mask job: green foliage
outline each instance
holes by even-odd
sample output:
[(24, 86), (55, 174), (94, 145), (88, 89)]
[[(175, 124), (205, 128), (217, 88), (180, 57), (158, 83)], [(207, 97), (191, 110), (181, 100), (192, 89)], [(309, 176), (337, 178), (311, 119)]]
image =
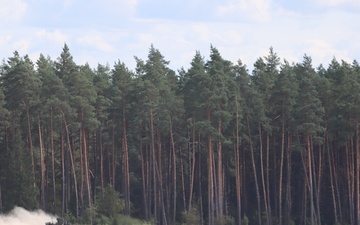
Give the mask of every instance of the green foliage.
[(103, 195), (99, 194), (97, 197), (96, 202), (96, 212), (101, 215), (108, 216), (106, 217), (114, 218), (123, 211), (123, 210), (125, 206), (124, 200), (120, 198), (119, 193), (115, 190), (114, 190), (112, 186), (108, 185), (104, 190), (104, 191)]
[(241, 225), (248, 225), (249, 223), (248, 217), (245, 215), (244, 215), (241, 221)]
[(84, 222), (86, 224), (92, 224), (97, 219), (99, 214), (98, 214), (96, 206), (92, 205), (91, 207), (87, 207), (84, 211), (82, 217), (82, 222)]
[(28, 210), (32, 210), (37, 209), (39, 205), (38, 200), (38, 193), (36, 188), (34, 185), (35, 182), (31, 173), (31, 165), (30, 154), (28, 150), (24, 148), (24, 144), (21, 138), (19, 133), (17, 132), (14, 136), (10, 144), (10, 147), (2, 158), (5, 160), (1, 162), (2, 172), (1, 182), (2, 184), (2, 194), (4, 203), (3, 206), (5, 211), (10, 211), (16, 206), (22, 207)]
[(117, 217), (113, 219), (112, 225), (149, 225), (151, 224), (137, 219), (132, 218), (128, 216), (120, 215), (117, 216)]
[(186, 211), (182, 212), (182, 217), (183, 225), (196, 225), (201, 224), (201, 221), (200, 214), (197, 208), (196, 207), (192, 207), (190, 211)]
[[(271, 47), (268, 56), (257, 58), (251, 74), (240, 60), (235, 64), (223, 58), (217, 49), (211, 45), (208, 61), (197, 50), (187, 70), (182, 68), (178, 73), (171, 69), (159, 50), (151, 46), (146, 61), (136, 58), (136, 71), (130, 71), (124, 63), (117, 61), (112, 69), (107, 65), (99, 65), (95, 71), (88, 64), (76, 65), (66, 43), (59, 58), (55, 61), (41, 54), (35, 68), (28, 56), (21, 57), (17, 51), (1, 65), (0, 94), (0, 210), (9, 211), (16, 205), (31, 209), (39, 208), (41, 183), (40, 166), (44, 163), (46, 209), (65, 216), (65, 220), (73, 224), (95, 224), (114, 225), (147, 223), (123, 215), (125, 205), (119, 193), (126, 194), (127, 207), (130, 214), (130, 198), (133, 202), (131, 212), (136, 216), (160, 222), (165, 215), (169, 223), (198, 224), (210, 214), (230, 214), (216, 219), (214, 225), (233, 225), (236, 213), (251, 215), (253, 224), (271, 222), (268, 217), (275, 218), (271, 223), (277, 223), (281, 216), (287, 223), (294, 224), (293, 218), (299, 219), (298, 213), (309, 215), (309, 200), (314, 201), (314, 206), (335, 205), (345, 224), (354, 212), (356, 200), (352, 200), (359, 190), (352, 188), (358, 179), (355, 166), (359, 164), (357, 155), (360, 108), (360, 65), (355, 61), (351, 64), (334, 58), (327, 69), (320, 65), (315, 71), (311, 58), (305, 55), (301, 63), (291, 64), (285, 61), (280, 65), (280, 59)], [(254, 171), (249, 152), (251, 148), (254, 152), (254, 164), (261, 194), (261, 211), (267, 200), (269, 216), (263, 211), (260, 222), (255, 205)], [(331, 224), (334, 216), (331, 208), (319, 211), (322, 223)], [(310, 141), (311, 166), (303, 159), (304, 136)], [(313, 174), (311, 181), (317, 197), (310, 199), (308, 174)], [(186, 212), (188, 201), (201, 203), (201, 207)], [(35, 176), (32, 173), (30, 146), (35, 157)], [(249, 225), (249, 220), (245, 215), (240, 221), (242, 225)], [(261, 149), (267, 152), (262, 162), (259, 154)], [(40, 149), (44, 151), (44, 162), (40, 162)], [(129, 171), (124, 167), (126, 156), (129, 160)], [(116, 189), (108, 185), (102, 193), (100, 188), (112, 183)], [(212, 162), (212, 182), (208, 169)], [(127, 179), (124, 173), (129, 174), (129, 184), (124, 184)], [(76, 202), (80, 213), (75, 215)], [(337, 199), (332, 198), (332, 188)]]
[(233, 217), (227, 216), (223, 216), (219, 218), (216, 218), (215, 221), (215, 225), (235, 225), (236, 223), (235, 224), (235, 219)]

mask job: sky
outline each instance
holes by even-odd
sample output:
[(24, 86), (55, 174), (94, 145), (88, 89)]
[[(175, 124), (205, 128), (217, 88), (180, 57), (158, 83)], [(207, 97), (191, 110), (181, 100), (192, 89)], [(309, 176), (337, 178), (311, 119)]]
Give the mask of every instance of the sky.
[(133, 56), (146, 60), (151, 44), (160, 51), (166, 60), (170, 62), (169, 67), (175, 70), (182, 68), (188, 68), (197, 50), (208, 60), (211, 45), (217, 48), (224, 59), (229, 60), (235, 63), (240, 60), (250, 69), (258, 58), (266, 56), (269, 52), (269, 48), (273, 47), (274, 51), (281, 59), (297, 63), (302, 61), (304, 53), (312, 58), (314, 68), (322, 64), (326, 66), (334, 58), (346, 61), (350, 63), (354, 60), (360, 61), (360, 0), (354, 0), (85, 0), (0, 0), (0, 60), (5, 60), (13, 55), (14, 51), (18, 51), (21, 56), (28, 55), (35, 63), (41, 54), (55, 60), (60, 56), (63, 46), (67, 44), (76, 63), (80, 65), (87, 63), (94, 69), (100, 64), (113, 66), (116, 61), (124, 62), (131, 71), (137, 66)]

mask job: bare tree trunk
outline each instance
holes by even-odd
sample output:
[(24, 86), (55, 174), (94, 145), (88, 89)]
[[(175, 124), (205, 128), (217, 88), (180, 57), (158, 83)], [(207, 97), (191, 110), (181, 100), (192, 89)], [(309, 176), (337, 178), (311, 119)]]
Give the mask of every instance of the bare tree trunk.
[[(218, 147), (217, 150), (218, 156), (217, 161), (217, 174), (218, 180), (217, 178), (218, 185), (217, 183), (218, 191), (218, 214), (218, 218), (222, 219), (224, 212), (224, 192), (223, 165), (222, 145), (221, 141), (218, 141), (217, 146)], [(220, 119), (219, 118), (218, 125), (218, 133), (221, 134), (222, 132), (222, 123)]]
[(33, 149), (32, 137), (31, 130), (31, 126), (30, 115), (29, 108), (27, 108), (26, 111), (27, 121), (28, 135), (29, 147), (31, 159), (32, 172), (32, 176), (34, 181), (33, 186), (36, 187), (35, 170), (34, 156)]
[(40, 155), (40, 165), (41, 183), (40, 187), (41, 204), (41, 208), (44, 210), (46, 210), (45, 205), (46, 200), (45, 197), (45, 169), (44, 150), (44, 144), (43, 144), (41, 128), (40, 122), (40, 118), (39, 117), (38, 126), (39, 139)]
[(247, 125), (249, 140), (250, 149), (252, 168), (253, 168), (255, 185), (256, 191), (257, 200), (258, 212), (258, 224), (260, 225), (262, 224), (261, 217), (261, 208), (260, 195), (258, 181), (257, 176), (257, 172), (255, 162), (253, 145), (251, 135), (249, 119), (249, 117), (247, 114)]
[(202, 175), (201, 170), (202, 172), (201, 161), (201, 147), (200, 142), (201, 144), (201, 138), (199, 133), (198, 136), (198, 155), (198, 162), (199, 160), (198, 167), (198, 175), (199, 183), (198, 181), (199, 195), (199, 208), (200, 206), (199, 212), (200, 210), (201, 225), (205, 224), (204, 223), (204, 216), (203, 201), (202, 184), (201, 179)]
[(154, 224), (156, 225), (159, 223), (158, 212), (158, 192), (156, 170), (156, 161), (155, 142), (155, 137), (153, 123), (153, 110), (151, 107), (149, 110), (150, 122), (151, 142), (151, 158), (150, 165), (151, 163), (153, 185), (154, 205), (153, 210), (154, 208)]
[(73, 178), (74, 180), (75, 199), (76, 201), (76, 217), (80, 216), (79, 215), (79, 201), (78, 193), (77, 180), (75, 164), (74, 160), (73, 155), (69, 134), (68, 125), (66, 121), (65, 114), (60, 110), (63, 116), (64, 124), (66, 132), (67, 142), (67, 146), (69, 153), (71, 165)]
[[(236, 186), (235, 184), (236, 189), (237, 209), (237, 219), (238, 225), (242, 224), (241, 223), (242, 216), (241, 199), (241, 168), (240, 159), (239, 144), (240, 146), (239, 139), (239, 113), (238, 104), (236, 104), (236, 123), (235, 142), (234, 152), (235, 170), (235, 180)], [(236, 101), (237, 103), (237, 98)]]
[[(122, 111), (122, 135), (123, 133), (122, 142), (123, 156), (123, 160), (124, 172), (123, 170), (124, 176), (124, 189), (125, 207), (125, 215), (130, 215), (130, 184), (129, 165), (129, 161), (128, 142), (127, 138), (126, 119), (126, 112), (124, 108)], [(123, 102), (123, 107), (125, 107), (125, 102)]]
[(90, 172), (89, 165), (89, 155), (87, 134), (83, 127), (83, 142), (84, 148), (83, 146), (84, 152), (84, 158), (85, 174), (85, 178), (87, 191), (88, 205), (90, 208), (92, 204), (92, 198), (91, 200), (92, 193), (90, 181), (90, 177), (89, 170)]
[(0, 180), (0, 213), (4, 212), (3, 211), (3, 205), (2, 196), (2, 192), (1, 179)]
[[(354, 211), (355, 213), (354, 197), (355, 199), (354, 192), (354, 169), (353, 167), (354, 163), (352, 155), (353, 143), (352, 145), (353, 139), (354, 138), (351, 138), (349, 143), (346, 144), (345, 153), (346, 151), (347, 171), (347, 176), (348, 190), (349, 196), (348, 194), (349, 206), (350, 225), (354, 225), (355, 224)], [(350, 148), (349, 146), (350, 143)]]
[[(262, 187), (264, 199), (264, 203), (266, 216), (267, 225), (271, 225), (269, 223), (269, 218), (267, 198), (267, 186), (265, 183), (263, 163), (264, 163), (263, 158), (263, 149), (262, 132), (261, 125), (259, 122), (258, 126), (259, 136), (260, 143), (259, 144), (260, 164), (260, 168), (261, 176)], [(260, 214), (263, 212), (259, 212)]]
[[(176, 207), (177, 201), (176, 203), (177, 195), (177, 173), (176, 160), (175, 143), (174, 144), (173, 129), (172, 120), (170, 116), (170, 143), (172, 151), (173, 175), (173, 213), (172, 224), (175, 224), (176, 220)], [(190, 191), (191, 194), (192, 190), (192, 188)], [(184, 204), (184, 208), (186, 207)]]
[[(266, 193), (267, 201), (267, 221), (268, 225), (271, 225), (272, 216), (271, 213), (271, 209), (270, 192), (270, 188), (269, 173), (269, 169), (270, 165), (269, 161), (270, 143), (270, 136), (269, 131), (266, 131), (266, 189), (267, 195)], [(275, 184), (275, 188), (274, 189), (276, 188), (276, 183), (273, 184)], [(274, 167), (276, 166), (274, 163)]]
[[(208, 224), (210, 225), (214, 225), (214, 180), (213, 161), (214, 163), (213, 157), (212, 138), (210, 134), (208, 134), (207, 137), (207, 142), (208, 140), (207, 147), (207, 153), (208, 153), (207, 157), (208, 165), (208, 197)], [(207, 118), (209, 123), (211, 122), (210, 111), (209, 109), (207, 113)]]
[(332, 164), (331, 155), (331, 151), (329, 142), (329, 138), (330, 137), (326, 136), (327, 153), (328, 159), (329, 170), (330, 178), (330, 182), (332, 198), (333, 202), (334, 212), (334, 217), (335, 223), (338, 222), (337, 204), (336, 201), (335, 193), (333, 173), (335, 172)]
[(144, 155), (143, 151), (142, 137), (140, 133), (139, 137), (140, 143), (140, 147), (139, 151), (140, 151), (141, 164), (142, 182), (143, 193), (143, 197), (144, 205), (143, 203), (144, 208), (145, 220), (149, 222), (148, 199), (147, 191), (149, 187), (148, 188), (147, 177), (147, 170), (146, 159), (144, 158), (146, 154)]
[(342, 204), (339, 191), (338, 178), (338, 169), (337, 164), (334, 157), (334, 153), (335, 152), (331, 151), (332, 152), (331, 159), (333, 163), (334, 180), (335, 184), (336, 196), (339, 208), (338, 206), (338, 209), (340, 222), (343, 222), (342, 209), (341, 204)]
[(196, 163), (195, 156), (195, 136), (195, 128), (193, 125), (192, 130), (192, 136), (191, 151), (192, 157), (190, 175), (190, 184), (189, 193), (188, 210), (190, 211), (192, 207), (192, 202), (194, 186), (195, 168), (195, 161)]
[[(321, 220), (320, 211), (320, 198), (321, 184), (323, 168), (323, 160), (324, 162), (323, 156), (324, 158), (323, 149), (324, 145), (319, 144), (318, 148), (319, 152), (318, 157), (318, 162), (317, 164), (315, 163), (314, 150), (313, 153), (313, 162), (314, 180), (314, 184), (316, 189), (315, 192), (316, 208), (315, 213), (316, 211), (316, 224), (320, 224)], [(319, 168), (316, 168), (316, 164), (318, 167)], [(312, 147), (313, 145), (313, 140), (312, 142)], [(313, 146), (312, 149), (314, 149)]]
[(314, 199), (314, 194), (313, 181), (313, 177), (312, 158), (312, 152), (311, 141), (309, 136), (308, 135), (306, 139), (307, 151), (307, 157), (308, 175), (309, 184), (310, 202), (310, 225), (315, 225), (315, 216)]
[(284, 155), (285, 136), (285, 123), (284, 112), (282, 112), (282, 116), (281, 135), (281, 143), (280, 162), (279, 181), (279, 196), (278, 200), (279, 208), (279, 225), (282, 225), (283, 220), (282, 215), (282, 185), (283, 179), (282, 181), (283, 173)]
[(180, 146), (180, 155), (179, 159), (180, 157), (180, 162), (181, 176), (181, 180), (182, 192), (182, 196), (184, 208), (186, 207), (186, 202), (185, 185), (185, 178), (184, 169), (182, 157), (182, 148)]
[(355, 157), (356, 173), (355, 172), (356, 179), (355, 177), (356, 183), (356, 224), (360, 225), (360, 152), (359, 154), (360, 149), (359, 144), (360, 144), (359, 139), (359, 124), (358, 115), (356, 115), (355, 128), (356, 126), (356, 141), (355, 145), (356, 145), (355, 153)]
[(79, 150), (80, 168), (80, 189), (79, 198), (81, 211), (80, 212), (82, 215), (82, 211), (84, 207), (84, 170), (84, 163), (85, 159), (84, 158), (83, 141), (83, 135), (82, 130), (83, 129), (79, 128)]
[(66, 182), (65, 165), (65, 160), (64, 137), (64, 129), (61, 124), (61, 142), (60, 140), (61, 146), (61, 161), (62, 179), (62, 215), (62, 219), (64, 219), (65, 214), (66, 210), (66, 206), (65, 208), (66, 202)]
[(53, 125), (53, 111), (51, 107), (50, 116), (50, 133), (51, 151), (52, 171), (52, 176), (53, 194), (53, 213), (56, 214), (56, 185), (55, 168), (55, 157), (54, 142)]
[(104, 190), (104, 154), (103, 143), (102, 136), (103, 136), (102, 132), (102, 128), (100, 127), (99, 141), (100, 155), (100, 172), (101, 188), (101, 192), (103, 198)]
[(113, 128), (113, 142), (111, 158), (111, 163), (112, 167), (111, 168), (111, 172), (110, 174), (112, 187), (115, 189), (116, 183), (116, 179), (117, 157), (117, 151), (115, 145), (115, 128)]
[(165, 222), (163, 216), (163, 211), (164, 209), (162, 208), (163, 204), (163, 188), (162, 184), (163, 180), (162, 167), (163, 156), (162, 149), (161, 134), (159, 128), (157, 128), (156, 131), (157, 144), (157, 148), (155, 151), (155, 169), (156, 175), (155, 173), (155, 178), (158, 182), (157, 187), (155, 190), (157, 193), (157, 199), (158, 213), (159, 223), (162, 224)]
[(291, 136), (289, 132), (287, 135), (287, 147), (286, 151), (287, 165), (286, 192), (286, 208), (285, 206), (286, 213), (286, 217), (285, 224), (290, 224), (291, 218), (292, 199), (291, 196), (291, 156)]

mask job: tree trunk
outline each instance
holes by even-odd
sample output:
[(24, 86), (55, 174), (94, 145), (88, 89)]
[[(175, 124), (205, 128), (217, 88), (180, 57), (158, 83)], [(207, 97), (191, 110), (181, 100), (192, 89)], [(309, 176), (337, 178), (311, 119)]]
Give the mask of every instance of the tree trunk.
[[(346, 166), (347, 170), (346, 175), (347, 173), (348, 193), (349, 193), (348, 197), (349, 205), (349, 209), (350, 225), (354, 225), (355, 221), (354, 215), (355, 211), (354, 198), (355, 198), (354, 193), (354, 163), (352, 155), (353, 147), (353, 143), (352, 145), (353, 139), (352, 137), (350, 140), (350, 143), (347, 143), (345, 148), (346, 156)], [(349, 146), (350, 144), (350, 148)]]
[(62, 218), (63, 220), (65, 215), (66, 209), (66, 181), (65, 164), (65, 152), (64, 145), (65, 147), (64, 140), (64, 129), (61, 124), (61, 142), (60, 140), (61, 146), (61, 161), (62, 179), (62, 214)]
[(104, 190), (104, 152), (102, 136), (103, 136), (102, 132), (102, 128), (100, 127), (99, 141), (100, 155), (100, 172), (101, 188), (101, 192), (103, 198)]
[(286, 214), (285, 224), (290, 224), (291, 218), (292, 199), (291, 196), (291, 160), (291, 136), (289, 132), (287, 135), (287, 146), (286, 151), (287, 169), (286, 188), (286, 202), (285, 206)]
[(140, 147), (139, 152), (140, 150), (141, 165), (142, 183), (143, 192), (143, 196), (144, 216), (146, 221), (149, 221), (148, 206), (148, 195), (147, 195), (149, 187), (148, 188), (147, 175), (147, 167), (146, 163), (147, 161), (144, 157), (147, 155), (145, 154), (144, 156), (143, 149), (142, 139), (141, 132), (139, 136), (140, 143)]
[[(223, 180), (224, 182), (223, 175), (223, 160), (222, 149), (222, 145), (221, 141), (218, 141), (217, 146), (217, 151), (218, 155), (217, 162), (217, 179), (218, 185), (217, 183), (218, 191), (218, 201), (217, 199), (218, 205), (218, 213), (217, 217), (221, 219), (222, 219), (224, 212), (224, 187)], [(222, 123), (220, 119), (218, 121), (218, 133), (221, 134), (222, 134)]]
[(159, 223), (163, 225), (165, 221), (165, 218), (163, 218), (163, 211), (167, 209), (163, 209), (163, 183), (163, 177), (162, 170), (163, 172), (162, 165), (162, 159), (165, 158), (165, 154), (162, 153), (162, 150), (161, 133), (158, 127), (156, 130), (157, 146), (157, 151), (155, 150), (155, 169), (156, 174), (155, 176), (158, 183), (157, 185), (157, 189), (155, 189), (157, 192), (157, 199), (158, 203), (157, 204), (159, 208), (158, 213)]
[(195, 128), (193, 125), (192, 130), (192, 139), (189, 140), (192, 140), (191, 146), (191, 151), (192, 157), (190, 175), (190, 181), (189, 196), (188, 207), (188, 211), (190, 211), (192, 207), (192, 202), (194, 186), (195, 168), (195, 164), (196, 160), (195, 155), (196, 150), (195, 149)]
[(356, 173), (355, 172), (356, 178), (355, 177), (356, 182), (356, 224), (360, 225), (360, 152), (359, 154), (360, 149), (359, 144), (360, 144), (359, 139), (359, 124), (358, 115), (356, 115), (355, 128), (356, 126), (356, 141), (355, 145), (356, 145), (355, 153), (355, 157)]
[(199, 208), (200, 206), (199, 212), (200, 210), (201, 225), (205, 224), (204, 223), (204, 215), (203, 198), (203, 191), (201, 179), (202, 177), (202, 167), (200, 162), (202, 161), (201, 152), (201, 145), (200, 147), (201, 140), (200, 133), (198, 136), (198, 162), (199, 160), (198, 167), (198, 175), (199, 183), (198, 181), (199, 195)]
[(0, 213), (4, 212), (3, 211), (3, 207), (2, 192), (1, 179), (0, 180)]
[[(235, 171), (235, 180), (236, 186), (235, 184), (236, 189), (237, 209), (237, 224), (240, 225), (241, 223), (242, 216), (241, 203), (241, 168), (240, 159), (239, 144), (240, 146), (239, 139), (239, 113), (238, 104), (236, 104), (236, 121), (235, 144), (234, 151)], [(236, 98), (236, 102), (238, 102), (237, 100)]]
[[(208, 168), (208, 216), (208, 224), (210, 225), (214, 225), (214, 180), (213, 175), (214, 177), (213, 164), (213, 156), (212, 139), (211, 134), (208, 134), (207, 137), (207, 150), (208, 156), (207, 154)], [(208, 122), (211, 123), (210, 110), (208, 110), (207, 115)]]
[[(124, 183), (123, 181), (124, 187), (125, 209), (124, 213), (126, 214), (124, 215), (130, 215), (130, 183), (129, 166), (129, 162), (128, 143), (127, 137), (126, 120), (126, 112), (124, 108), (122, 111), (122, 135), (123, 133), (122, 139), (123, 159), (123, 167), (124, 167), (123, 171)], [(125, 107), (125, 102), (123, 102), (123, 107)]]
[(84, 181), (85, 183), (84, 174), (84, 161), (85, 161), (84, 157), (84, 153), (83, 146), (84, 148), (83, 141), (83, 135), (82, 131), (84, 131), (80, 128), (78, 132), (79, 132), (79, 150), (80, 168), (80, 188), (79, 199), (80, 203), (79, 203), (81, 211), (79, 212), (82, 214), (83, 209), (85, 205), (84, 202)]
[(65, 115), (61, 110), (61, 112), (63, 116), (64, 124), (66, 132), (67, 142), (67, 146), (69, 153), (71, 165), (71, 167), (74, 183), (75, 196), (76, 206), (76, 217), (80, 216), (79, 215), (79, 201), (78, 193), (77, 180), (75, 164), (73, 156), (72, 146), (70, 140), (69, 134), (68, 125), (66, 121)]
[(117, 164), (116, 166), (117, 160), (117, 154), (115, 142), (115, 127), (113, 127), (113, 135), (112, 133), (113, 143), (111, 156), (111, 166), (112, 164), (110, 176), (112, 186), (115, 190), (116, 182), (116, 170)]
[(39, 118), (38, 125), (39, 142), (40, 152), (40, 165), (41, 183), (40, 188), (41, 204), (41, 208), (44, 210), (46, 210), (45, 205), (46, 201), (45, 196), (45, 167), (44, 150), (44, 146), (42, 138), (42, 134), (41, 129), (40, 120)]
[(28, 135), (29, 147), (31, 159), (32, 172), (33, 182), (34, 180), (33, 186), (36, 187), (35, 170), (34, 156), (33, 149), (32, 137), (31, 128), (31, 124), (29, 108), (27, 108), (26, 111), (27, 121)]
[(256, 166), (255, 162), (253, 145), (251, 135), (250, 125), (249, 121), (249, 117), (247, 114), (247, 128), (248, 132), (250, 149), (251, 159), (252, 166), (254, 174), (254, 179), (256, 192), (258, 211), (258, 224), (260, 225), (262, 224), (261, 217), (261, 207), (260, 196), (259, 187), (258, 183)]
[(55, 168), (55, 155), (54, 142), (53, 125), (53, 111), (51, 107), (50, 116), (50, 136), (51, 152), (52, 170), (52, 176), (53, 194), (53, 214), (56, 214), (56, 185)]
[(283, 218), (282, 217), (282, 185), (283, 179), (282, 181), (283, 173), (284, 154), (285, 136), (285, 123), (284, 112), (282, 112), (281, 133), (281, 143), (280, 162), (279, 181), (279, 196), (278, 200), (279, 208), (279, 225), (282, 225)]
[(336, 201), (334, 183), (333, 179), (334, 180), (333, 176), (334, 170), (333, 170), (334, 168), (332, 164), (331, 155), (331, 151), (329, 142), (329, 138), (330, 137), (326, 136), (326, 143), (325, 141), (327, 148), (328, 163), (329, 167), (330, 183), (332, 199), (333, 201), (334, 215), (334, 219), (335, 223), (338, 222), (337, 204)]
[(83, 146), (84, 154), (84, 163), (85, 169), (84, 167), (85, 173), (85, 182), (86, 182), (88, 206), (91, 207), (92, 203), (91, 196), (92, 196), (91, 191), (90, 177), (89, 170), (89, 157), (87, 133), (84, 129), (85, 128), (81, 128), (83, 129), (83, 142), (84, 148)]
[(151, 107), (149, 110), (150, 123), (151, 141), (151, 159), (150, 161), (152, 173), (153, 193), (154, 205), (153, 210), (154, 208), (154, 224), (156, 225), (159, 223), (158, 210), (158, 192), (156, 170), (156, 161), (155, 142), (155, 138), (153, 122), (153, 110)]
[[(170, 116), (170, 143), (172, 152), (173, 174), (173, 213), (172, 224), (175, 224), (176, 220), (176, 207), (177, 201), (176, 203), (177, 191), (177, 173), (176, 160), (175, 143), (174, 144), (173, 129), (172, 120)], [(189, 191), (192, 192), (192, 189)], [(186, 207), (185, 205), (184, 208)]]
[(181, 183), (182, 191), (182, 195), (183, 205), (185, 209), (186, 207), (186, 202), (185, 185), (185, 178), (183, 162), (182, 157), (182, 148), (180, 147), (179, 151), (180, 157), (179, 155), (180, 161), (181, 177)]
[(308, 135), (306, 139), (307, 151), (307, 157), (308, 175), (309, 184), (310, 202), (310, 225), (315, 225), (316, 219), (315, 221), (315, 216), (314, 197), (313, 178), (312, 156), (312, 148), (311, 139)]
[[(263, 163), (264, 165), (263, 156), (263, 149), (262, 132), (261, 125), (259, 122), (258, 126), (259, 134), (259, 139), (260, 141), (259, 146), (260, 164), (260, 168), (262, 185), (263, 195), (266, 217), (267, 225), (271, 225), (269, 223), (269, 218), (267, 198), (267, 186), (265, 183), (264, 172)], [(258, 212), (261, 214), (262, 214), (262, 212)]]
[[(320, 224), (321, 220), (320, 211), (320, 196), (322, 176), (324, 156), (323, 152), (323, 147), (325, 147), (325, 145), (323, 145), (319, 144), (318, 148), (319, 152), (318, 157), (318, 162), (316, 165), (315, 161), (315, 157), (313, 155), (313, 164), (314, 178), (315, 176), (314, 182), (316, 189), (315, 195), (316, 203), (316, 224)], [(318, 165), (318, 168), (315, 167)]]

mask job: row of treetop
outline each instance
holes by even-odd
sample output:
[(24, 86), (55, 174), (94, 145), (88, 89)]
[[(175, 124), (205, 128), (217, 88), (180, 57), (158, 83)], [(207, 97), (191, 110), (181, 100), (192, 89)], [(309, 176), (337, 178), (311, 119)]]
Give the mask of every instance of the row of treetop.
[[(54, 60), (41, 54), (35, 63), (27, 55), (21, 57), (18, 52), (3, 61), (0, 70), (0, 210), (5, 213), (18, 205), (32, 210), (40, 208), (64, 218), (70, 217), (79, 222), (86, 217), (97, 217), (96, 212), (112, 218), (119, 213), (162, 225), (189, 224), (193, 223), (213, 225), (218, 224), (311, 224), (360, 224), (360, 140), (359, 133), (360, 99), (360, 66), (357, 61), (347, 62), (334, 59), (325, 67), (321, 65), (313, 66), (311, 57), (304, 55), (302, 62), (292, 63), (281, 59), (271, 47), (268, 55), (257, 59), (251, 72), (240, 60), (234, 63), (223, 58), (217, 49), (211, 45), (208, 61), (197, 51), (187, 69), (172, 70), (160, 51), (151, 46), (146, 60), (135, 57), (136, 67), (131, 71), (120, 59), (112, 66), (99, 64), (96, 68), (75, 63), (66, 43), (59, 57)], [(113, 201), (107, 195), (109, 188), (120, 195), (120, 201)]]

